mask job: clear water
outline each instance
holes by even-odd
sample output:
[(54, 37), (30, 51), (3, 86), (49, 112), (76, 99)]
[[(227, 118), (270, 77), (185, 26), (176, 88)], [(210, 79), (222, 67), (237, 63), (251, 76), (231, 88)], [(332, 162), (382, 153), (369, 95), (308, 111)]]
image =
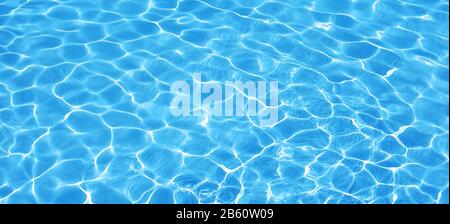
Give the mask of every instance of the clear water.
[[(211, 0), (109, 0), (0, 0), (0, 202), (5, 203), (448, 203), (449, 167), (449, 88), (448, 1), (444, 0)], [(174, 117), (169, 112), (169, 84), (177, 80), (187, 80), (198, 71), (205, 80), (278, 80), (280, 90), (279, 121), (273, 128), (259, 128), (247, 117)]]

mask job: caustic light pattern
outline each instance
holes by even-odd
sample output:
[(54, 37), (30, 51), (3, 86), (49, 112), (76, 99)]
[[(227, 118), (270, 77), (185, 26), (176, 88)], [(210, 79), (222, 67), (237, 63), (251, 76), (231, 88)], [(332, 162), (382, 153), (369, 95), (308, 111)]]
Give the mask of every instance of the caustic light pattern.
[[(449, 167), (449, 120), (448, 101), (449, 27), (448, 0), (140, 0), (0, 0), (0, 203), (448, 203)], [(174, 116), (170, 113), (171, 83), (180, 80), (191, 80), (194, 73), (200, 73), (204, 82), (247, 81), (279, 81), (278, 121), (270, 127), (260, 127), (250, 116)]]

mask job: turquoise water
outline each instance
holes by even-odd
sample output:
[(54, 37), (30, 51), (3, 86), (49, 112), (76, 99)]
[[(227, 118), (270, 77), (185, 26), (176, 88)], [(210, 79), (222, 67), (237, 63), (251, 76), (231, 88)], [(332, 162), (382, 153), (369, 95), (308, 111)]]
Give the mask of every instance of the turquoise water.
[[(449, 167), (449, 86), (448, 1), (442, 0), (222, 0), (109, 0), (0, 0), (0, 203), (448, 203)], [(230, 80), (279, 81), (278, 122), (271, 127), (260, 128), (250, 117), (193, 116), (176, 117), (169, 113), (170, 84), (178, 80), (190, 80), (194, 73), (201, 73), (204, 80), (223, 82)]]

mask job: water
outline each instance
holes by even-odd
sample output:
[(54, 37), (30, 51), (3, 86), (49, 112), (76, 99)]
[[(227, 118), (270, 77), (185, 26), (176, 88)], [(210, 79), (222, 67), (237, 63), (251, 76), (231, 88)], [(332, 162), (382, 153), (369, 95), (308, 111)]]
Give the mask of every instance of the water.
[[(449, 168), (448, 53), (448, 1), (442, 0), (287, 0), (188, 0), (116, 1), (68, 0), (60, 1), (38, 0), (0, 0), (0, 202), (5, 203), (448, 203)], [(261, 128), (249, 117), (198, 116), (176, 117), (169, 112), (170, 84), (178, 80), (191, 80), (193, 73), (201, 73), (204, 81), (279, 81), (279, 121), (272, 127)]]

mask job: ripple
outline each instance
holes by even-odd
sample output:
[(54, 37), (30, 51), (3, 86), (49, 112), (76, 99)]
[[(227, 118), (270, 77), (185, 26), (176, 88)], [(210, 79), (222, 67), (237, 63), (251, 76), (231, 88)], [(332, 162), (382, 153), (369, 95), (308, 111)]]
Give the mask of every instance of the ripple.
[[(69, 1), (30, 0), (25, 2), (5, 1), (0, 7), (0, 203), (448, 203), (448, 123), (448, 0), (414, 1), (386, 0), (370, 1), (228, 0), (154, 0), (150, 1), (122, 0), (109, 4), (98, 1)], [(173, 117), (170, 113), (170, 84), (179, 80), (191, 80), (194, 73), (201, 73), (204, 81), (279, 81), (279, 121), (271, 127), (257, 127), (251, 117)]]

